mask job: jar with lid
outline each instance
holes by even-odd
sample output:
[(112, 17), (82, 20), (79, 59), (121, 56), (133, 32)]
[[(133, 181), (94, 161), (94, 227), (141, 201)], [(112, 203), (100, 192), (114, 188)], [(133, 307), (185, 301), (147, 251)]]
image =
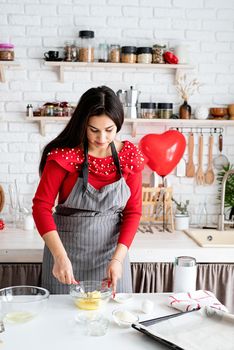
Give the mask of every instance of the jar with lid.
[(150, 47), (140, 47), (138, 48), (137, 49), (137, 63), (148, 64), (152, 63), (152, 48)]
[(137, 48), (134, 46), (125, 46), (121, 47), (121, 62), (124, 63), (129, 63), (131, 64), (136, 63), (136, 58)]
[(180, 256), (175, 258), (174, 270), (173, 281), (173, 292), (179, 293), (180, 292), (192, 292), (196, 290), (197, 268), (196, 263), (196, 259), (192, 257), (188, 256)]
[(109, 48), (108, 44), (104, 43), (100, 43), (98, 49), (98, 62), (108, 62), (108, 54)]
[(158, 117), (161, 119), (167, 119), (171, 118), (171, 117), (173, 114), (173, 103), (158, 103)]
[(154, 46), (153, 44), (152, 55), (152, 63), (161, 64), (165, 63), (165, 61), (163, 55), (166, 50), (166, 45), (164, 44), (155, 44)]
[(0, 43), (0, 61), (13, 61), (14, 59), (14, 45), (9, 43)]
[(140, 114), (141, 118), (146, 119), (151, 119), (156, 118), (156, 103), (151, 102), (145, 103), (147, 102), (140, 104)]
[(80, 31), (79, 32), (80, 41), (79, 50), (79, 61), (82, 62), (94, 62), (94, 31), (84, 30)]
[(54, 116), (54, 106), (52, 105), (46, 105), (45, 114), (47, 116)]
[(120, 45), (115, 44), (111, 44), (109, 50), (109, 62), (114, 63), (119, 63), (120, 61)]
[(72, 60), (72, 45), (73, 45), (72, 41), (65, 41), (64, 48), (64, 60), (68, 62), (71, 62)]

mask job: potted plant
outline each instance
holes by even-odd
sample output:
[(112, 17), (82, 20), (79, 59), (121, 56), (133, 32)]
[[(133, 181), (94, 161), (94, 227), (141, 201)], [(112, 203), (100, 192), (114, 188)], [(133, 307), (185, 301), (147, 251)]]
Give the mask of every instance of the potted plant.
[[(227, 179), (226, 184), (224, 202), (224, 207), (228, 209), (229, 215), (228, 220), (232, 221), (232, 220), (234, 216), (234, 175), (230, 174)], [(218, 199), (221, 200), (221, 196), (222, 182), (224, 176), (229, 170), (233, 169), (233, 165), (229, 164), (227, 166), (223, 166), (223, 168), (217, 175), (217, 180), (220, 186), (219, 190), (218, 191)]]
[(189, 200), (187, 200), (184, 202), (177, 202), (173, 197), (172, 200), (176, 205), (175, 224), (175, 229), (178, 230), (184, 230), (189, 228), (189, 219), (190, 219), (188, 211)]

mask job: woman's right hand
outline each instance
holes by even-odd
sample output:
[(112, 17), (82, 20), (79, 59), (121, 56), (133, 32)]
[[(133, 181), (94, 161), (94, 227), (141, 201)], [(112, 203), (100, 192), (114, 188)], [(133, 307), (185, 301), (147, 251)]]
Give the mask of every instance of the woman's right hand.
[(52, 271), (54, 277), (58, 279), (58, 281), (64, 284), (72, 284), (76, 283), (73, 273), (73, 270), (71, 262), (67, 255), (62, 255), (54, 257), (54, 265)]

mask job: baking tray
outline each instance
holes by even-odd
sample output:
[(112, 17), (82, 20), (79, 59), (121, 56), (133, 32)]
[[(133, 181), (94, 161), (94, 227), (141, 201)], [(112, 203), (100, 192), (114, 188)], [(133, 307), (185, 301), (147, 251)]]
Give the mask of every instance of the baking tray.
[(179, 313), (161, 317), (144, 321), (137, 324), (132, 324), (132, 327), (138, 331), (150, 337), (159, 343), (165, 345), (168, 349), (181, 350), (205, 350), (209, 349), (216, 350), (234, 350), (234, 315), (229, 314), (219, 310), (214, 309), (210, 307), (201, 308), (203, 309)]

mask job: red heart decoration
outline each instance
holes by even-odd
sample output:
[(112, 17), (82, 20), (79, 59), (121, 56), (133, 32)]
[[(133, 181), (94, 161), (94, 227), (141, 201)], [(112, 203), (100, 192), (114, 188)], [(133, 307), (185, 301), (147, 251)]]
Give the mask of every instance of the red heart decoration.
[(184, 153), (186, 145), (186, 141), (183, 134), (175, 130), (170, 130), (160, 134), (149, 134), (144, 136), (140, 141), (139, 146), (145, 156), (147, 165), (160, 176), (165, 176), (169, 174), (176, 166), (182, 157)]

